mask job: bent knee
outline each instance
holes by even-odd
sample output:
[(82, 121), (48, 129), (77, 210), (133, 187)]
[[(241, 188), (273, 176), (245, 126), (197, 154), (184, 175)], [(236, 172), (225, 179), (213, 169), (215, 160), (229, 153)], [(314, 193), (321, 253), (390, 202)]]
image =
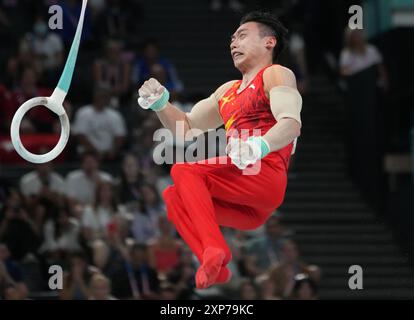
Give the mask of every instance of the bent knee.
[(171, 177), (175, 183), (176, 180), (177, 181), (178, 181), (187, 173), (189, 169), (189, 165), (185, 163), (177, 163), (173, 165), (170, 172)]
[(191, 176), (204, 176), (204, 175), (202, 170), (198, 170), (198, 166), (197, 163), (177, 163), (172, 166), (170, 173), (172, 179), (176, 185), (180, 182), (185, 180), (186, 179)]

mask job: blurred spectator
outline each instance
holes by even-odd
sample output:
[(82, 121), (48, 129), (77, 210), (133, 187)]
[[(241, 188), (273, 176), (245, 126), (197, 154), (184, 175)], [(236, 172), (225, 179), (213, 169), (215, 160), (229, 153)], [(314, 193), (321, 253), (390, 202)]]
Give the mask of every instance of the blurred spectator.
[(42, 72), (42, 65), (40, 60), (36, 56), (32, 45), (30, 41), (26, 36), (20, 40), (20, 42), (17, 53), (11, 55), (7, 63), (5, 79), (5, 84), (11, 89), (13, 89), (19, 85), (20, 83), (21, 76), (26, 68), (33, 69), (39, 76)]
[(355, 30), (347, 29), (346, 31), (345, 38), (346, 44), (340, 55), (340, 74), (345, 77), (350, 76), (373, 66), (377, 66), (378, 72), (378, 85), (382, 87), (384, 90), (388, 90), (388, 79), (386, 70), (383, 62), (383, 58), (381, 54), (375, 46), (367, 43), (363, 31), (357, 29)]
[[(0, 266), (0, 270), (3, 267), (3, 277), (7, 277), (9, 282), (14, 284), (14, 286), (20, 295), (22, 297), (26, 297), (29, 291), (24, 281), (24, 276), (23, 271), (19, 264), (15, 261), (10, 258), (10, 252), (6, 244), (0, 243), (0, 265), (3, 264), (4, 267)], [(1, 275), (2, 271), (0, 271), (0, 278), (2, 277)], [(1, 283), (1, 278), (0, 281)]]
[(141, 191), (143, 199), (145, 206), (145, 210), (151, 213), (156, 214), (164, 214), (165, 216), (165, 208), (161, 199), (157, 191), (153, 185), (151, 184), (146, 183), (141, 186)]
[(121, 234), (115, 230), (109, 233), (107, 241), (99, 240), (95, 240), (92, 245), (93, 253), (93, 262), (96, 267), (99, 268), (104, 275), (112, 279), (115, 275), (124, 272), (124, 266), (125, 262), (128, 258), (128, 250), (126, 246), (121, 239)]
[(259, 276), (256, 280), (256, 281), (259, 287), (260, 295), (260, 299), (265, 300), (281, 300), (281, 297), (277, 296), (276, 292), (275, 283), (271, 281), (270, 282), (269, 275), (265, 274), (261, 276)]
[(98, 273), (93, 275), (90, 281), (89, 287), (90, 297), (89, 295), (89, 300), (116, 300), (111, 294), (111, 283), (109, 279), (103, 275)]
[(95, 83), (99, 83), (106, 84), (109, 88), (109, 93), (112, 98), (117, 100), (115, 106), (119, 106), (119, 99), (124, 102), (130, 88), (131, 66), (129, 61), (123, 58), (122, 54), (123, 46), (121, 40), (107, 40), (105, 44), (105, 49), (104, 56), (94, 62), (93, 76)]
[(222, 227), (223, 233), (224, 236), (231, 250), (233, 258), (235, 261), (239, 261), (242, 257), (244, 255), (243, 250), (244, 252), (249, 239), (246, 231), (243, 231), (226, 227)]
[(89, 0), (88, 3), (92, 11), (93, 15), (94, 16), (98, 15), (106, 8), (107, 4), (107, 0)]
[(134, 244), (130, 250), (128, 261), (126, 261), (126, 267), (127, 273), (123, 270), (117, 274), (115, 274), (112, 280), (113, 288), (113, 292), (116, 297), (121, 298), (150, 299), (158, 299), (159, 287), (160, 286), (157, 272), (149, 264), (148, 249), (145, 244)]
[[(138, 156), (139, 162), (141, 166), (142, 171), (146, 173), (151, 170), (159, 168), (159, 166), (154, 164), (154, 155), (153, 150), (156, 145), (154, 142), (154, 134), (156, 130), (160, 128), (160, 123), (157, 119), (157, 115), (155, 113), (149, 115), (140, 121), (135, 123), (132, 130), (134, 131), (132, 136), (131, 147), (131, 151)], [(151, 181), (153, 184), (156, 177), (157, 178), (156, 174)]]
[(124, 0), (107, 0), (105, 5), (101, 9), (97, 17), (96, 23), (94, 25), (95, 33), (100, 41), (111, 37), (115, 37), (127, 40), (129, 42), (133, 42), (139, 33), (139, 23), (141, 19), (141, 10), (138, 1)]
[(179, 264), (180, 250), (182, 246), (181, 242), (173, 237), (174, 233), (174, 229), (165, 216), (160, 216), (158, 224), (159, 232), (159, 236), (149, 242), (149, 252), (150, 262), (151, 266), (157, 270), (159, 274), (168, 274)]
[(141, 201), (142, 197), (140, 188), (142, 183), (142, 175), (137, 157), (133, 153), (128, 153), (124, 155), (122, 162), (121, 174), (117, 180), (117, 193), (120, 203), (125, 204), (127, 203)]
[(90, 280), (94, 274), (98, 273), (97, 269), (93, 267), (88, 265), (86, 258), (82, 252), (78, 252), (72, 254), (70, 258), (70, 267), (69, 272), (65, 273), (64, 277), (63, 288), (60, 292), (60, 299), (67, 300), (86, 300), (90, 295), (90, 293), (88, 285)]
[(84, 106), (79, 109), (76, 114), (72, 130), (79, 142), (79, 152), (92, 151), (97, 153), (105, 160), (114, 160), (120, 157), (120, 152), (125, 141), (126, 133), (126, 129), (124, 121), (121, 114), (117, 111), (109, 108), (110, 91), (108, 86), (103, 84), (99, 84), (95, 87), (94, 94), (93, 104)]
[(295, 276), (300, 273), (306, 274), (315, 281), (319, 281), (319, 268), (315, 266), (309, 266), (300, 260), (297, 245), (291, 240), (285, 240), (282, 245), (281, 256), (280, 262), (269, 270), (269, 277), (275, 286), (277, 295), (284, 298), (288, 298), (292, 292), (295, 285)]
[(180, 250), (179, 265), (175, 267), (173, 271), (169, 274), (167, 278), (169, 283), (173, 284), (177, 295), (177, 299), (181, 300), (194, 299), (195, 295), (194, 288), (195, 290), (195, 279), (196, 267), (195, 258), (192, 252), (188, 247), (184, 245)]
[(259, 298), (258, 291), (258, 290), (254, 283), (250, 280), (243, 280), (240, 285), (239, 290), (239, 299), (242, 300), (256, 300)]
[(30, 202), (39, 200), (40, 199), (44, 199), (52, 203), (61, 204), (62, 197), (65, 193), (65, 182), (62, 176), (53, 171), (53, 167), (51, 162), (40, 164), (35, 165), (35, 171), (32, 171), (24, 175), (20, 180), (20, 191)]
[(64, 46), (60, 37), (49, 30), (47, 21), (40, 15), (35, 18), (35, 22), (33, 26), (32, 44), (34, 52), (38, 58), (41, 64), (42, 70), (44, 73), (47, 85), (54, 87), (59, 79), (59, 78), (64, 61)]
[(140, 207), (135, 210), (131, 227), (131, 231), (136, 242), (141, 242), (146, 243), (150, 240), (158, 236), (158, 225), (159, 217), (164, 214), (165, 211), (161, 203), (160, 198), (153, 186), (146, 184), (141, 187), (141, 191), (143, 199)]
[(79, 203), (83, 205), (90, 204), (94, 203), (96, 186), (101, 181), (112, 181), (112, 177), (107, 173), (99, 170), (99, 160), (97, 155), (92, 152), (86, 152), (82, 158), (82, 168), (68, 173), (66, 180), (66, 193), (71, 203), (71, 209), (73, 209), (74, 204)]
[(23, 201), (17, 190), (10, 190), (4, 206), (0, 213), (0, 241), (6, 244), (10, 250), (12, 259), (15, 260), (20, 261), (25, 258), (28, 258), (28, 255), (36, 252), (41, 240), (37, 233), (32, 220), (30, 218), (27, 212), (22, 206)]
[(159, 300), (177, 300), (177, 291), (175, 287), (171, 284), (168, 282), (162, 282), (160, 286), (160, 291)]
[(6, 0), (0, 0), (0, 37), (5, 37), (2, 39), (7, 40), (8, 45), (13, 46), (15, 45), (15, 39), (20, 39), (30, 26), (32, 15), (37, 6), (39, 1), (28, 1)]
[(2, 298), (6, 299), (6, 292), (7, 290), (10, 286), (14, 285), (14, 281), (13, 280), (9, 274), (6, 267), (4, 263), (0, 259), (0, 299)]
[(83, 213), (81, 222), (82, 230), (82, 234), (85, 240), (89, 243), (97, 239), (106, 239), (108, 235), (109, 229), (111, 224), (114, 223), (115, 215), (120, 214), (120, 208), (115, 196), (112, 182), (102, 181), (97, 186), (95, 200), (93, 206), (86, 206)]
[[(386, 112), (392, 102), (388, 100), (387, 92), (389, 87), (387, 73), (383, 61), (383, 57), (376, 47), (368, 43), (362, 30), (353, 30), (347, 29), (345, 36), (346, 43), (340, 55), (340, 74), (343, 78), (341, 84), (344, 90), (344, 96), (347, 107), (346, 112), (346, 142), (348, 158), (348, 170), (350, 175), (368, 199), (372, 202), (375, 207), (379, 207), (384, 199), (380, 195), (383, 191), (382, 186), (383, 158), (387, 150), (386, 144), (388, 124), (395, 125), (395, 118)], [(370, 144), (369, 148), (360, 142), (361, 136), (368, 141), (376, 140), (384, 143)], [(378, 92), (379, 86), (383, 92)]]
[(305, 274), (298, 274), (295, 278), (295, 284), (293, 288), (292, 293), (290, 298), (294, 300), (317, 300), (318, 298), (318, 291), (317, 284), (310, 277)]
[(265, 225), (265, 235), (249, 242), (247, 246), (247, 254), (254, 257), (257, 267), (262, 271), (266, 270), (269, 266), (278, 262), (280, 258), (280, 253), (281, 247), (283, 240), (289, 236), (289, 232), (282, 226), (280, 222), (280, 218), (275, 214), (268, 219)]
[(33, 203), (35, 204), (31, 206), (25, 205), (28, 209), (30, 220), (31, 220), (32, 228), (37, 236), (42, 240), (44, 226), (48, 218), (57, 214), (58, 205), (44, 199), (38, 199), (40, 200)]
[(68, 210), (61, 208), (57, 216), (48, 219), (44, 227), (44, 240), (39, 250), (40, 253), (47, 259), (49, 264), (62, 264), (64, 260), (70, 253), (79, 251), (81, 248), (79, 242), (80, 229), (77, 220), (71, 217), (70, 216)]
[(257, 262), (257, 257), (256, 255), (248, 254), (245, 249), (244, 246), (240, 252), (239, 258), (237, 261), (238, 265), (238, 269), (242, 277), (247, 278), (253, 279), (261, 274), (263, 271), (262, 269), (258, 267)]
[[(135, 64), (132, 76), (134, 85), (139, 87), (147, 80), (151, 77), (151, 72), (157, 71), (162, 73), (165, 80), (164, 85), (170, 92), (173, 96), (177, 93), (181, 93), (183, 89), (183, 85), (179, 78), (178, 78), (176, 70), (172, 63), (168, 59), (164, 58), (160, 55), (160, 50), (158, 42), (154, 39), (149, 39), (144, 43), (142, 53), (142, 57), (138, 58)], [(155, 64), (160, 65), (154, 69), (151, 69)], [(162, 69), (159, 68), (161, 65)]]
[[(38, 77), (39, 73), (32, 67), (24, 68), (21, 78), (20, 85), (13, 90), (12, 106), (12, 110), (11, 114), (13, 115), (16, 110), (26, 101), (34, 97), (42, 96), (47, 97), (52, 94), (52, 89), (38, 86)], [(60, 126), (58, 118), (53, 112), (44, 107), (39, 107), (29, 111), (22, 123), (22, 128), (25, 133), (53, 133), (56, 126)]]

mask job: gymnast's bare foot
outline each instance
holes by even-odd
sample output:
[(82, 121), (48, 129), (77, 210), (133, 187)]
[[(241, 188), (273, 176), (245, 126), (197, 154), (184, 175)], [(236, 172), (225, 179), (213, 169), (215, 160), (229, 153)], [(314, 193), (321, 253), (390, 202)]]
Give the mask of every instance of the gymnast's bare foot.
[(220, 273), (225, 256), (225, 252), (221, 249), (212, 247), (209, 247), (204, 250), (203, 256), (203, 260), (202, 264), (198, 269), (196, 275), (196, 287), (201, 289), (207, 288), (215, 283)]
[(232, 272), (226, 267), (228, 266), (222, 266), (220, 270), (219, 274), (215, 282), (217, 284), (224, 284), (229, 282), (232, 276)]

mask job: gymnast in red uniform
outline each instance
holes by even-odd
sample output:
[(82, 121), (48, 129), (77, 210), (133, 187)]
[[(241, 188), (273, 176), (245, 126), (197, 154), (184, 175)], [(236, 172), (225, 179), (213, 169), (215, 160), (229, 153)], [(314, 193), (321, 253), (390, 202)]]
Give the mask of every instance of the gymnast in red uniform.
[(152, 78), (139, 89), (139, 104), (144, 108), (150, 108), (156, 112), (162, 124), (176, 134), (176, 121), (183, 121), (185, 134), (196, 129), (203, 132), (225, 125), (228, 141), (225, 156), (192, 163), (179, 163), (172, 165), (171, 176), (174, 184), (165, 190), (163, 196), (166, 203), (168, 219), (174, 223), (179, 234), (192, 250), (200, 262), (196, 275), (196, 288), (206, 288), (214, 284), (227, 282), (232, 275), (226, 266), (232, 258), (230, 250), (220, 230), (220, 226), (235, 228), (241, 230), (251, 230), (260, 227), (283, 201), (287, 183), (287, 173), (290, 159), (297, 138), (300, 134), (302, 98), (297, 90), (295, 75), (288, 69), (274, 63), (284, 46), (287, 31), (276, 17), (268, 13), (252, 12), (243, 17), (239, 27), (231, 38), (230, 48), (235, 67), (242, 73), (242, 79), (228, 82), (222, 85), (209, 97), (198, 102), (189, 113), (184, 113), (168, 102), (169, 93), (158, 81)]

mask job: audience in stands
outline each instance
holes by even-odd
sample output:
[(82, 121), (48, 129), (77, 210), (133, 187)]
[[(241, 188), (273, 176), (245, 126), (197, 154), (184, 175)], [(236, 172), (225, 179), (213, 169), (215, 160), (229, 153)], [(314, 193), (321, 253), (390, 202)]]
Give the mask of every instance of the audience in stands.
[(341, 53), (340, 58), (340, 74), (345, 77), (353, 75), (366, 69), (371, 67), (376, 66), (378, 70), (378, 85), (382, 87), (385, 91), (388, 87), (388, 79), (386, 70), (383, 61), (382, 55), (374, 45), (368, 43), (364, 35), (363, 31), (357, 29), (355, 30), (347, 29), (345, 34), (346, 44)]
[(121, 215), (122, 209), (118, 204), (114, 190), (113, 183), (109, 181), (102, 181), (96, 185), (96, 194), (94, 203), (85, 207), (81, 220), (82, 234), (85, 240), (89, 243), (95, 240), (107, 238), (109, 232), (111, 232), (111, 228), (114, 228), (115, 220), (116, 215)]
[[(28, 67), (23, 70), (20, 78), (19, 85), (14, 88), (13, 93), (11, 106), (13, 111), (12, 114), (26, 101), (34, 97), (42, 96), (47, 97), (52, 94), (52, 89), (39, 86), (38, 78), (39, 74), (34, 68)], [(45, 108), (36, 108), (29, 111), (22, 122), (22, 133), (53, 133), (55, 128), (59, 123), (58, 117)]]
[(61, 208), (56, 217), (49, 217), (44, 226), (43, 242), (39, 249), (39, 253), (43, 255), (49, 265), (55, 264), (62, 265), (70, 253), (76, 252), (81, 250), (79, 239), (80, 239), (80, 229), (78, 221), (74, 218), (70, 216), (69, 212), (66, 208)]
[(114, 181), (111, 175), (105, 172), (99, 170), (100, 162), (97, 154), (90, 152), (83, 153), (81, 168), (68, 173), (66, 180), (66, 194), (73, 207), (74, 204), (90, 205), (94, 202), (96, 190), (96, 186), (102, 181)]
[(84, 254), (80, 252), (76, 252), (71, 255), (70, 259), (70, 263), (69, 270), (64, 274), (63, 285), (62, 291), (59, 289), (60, 299), (65, 300), (86, 300), (90, 297), (90, 293), (89, 284), (94, 274), (100, 273), (98, 269), (88, 264), (87, 260)]
[(132, 75), (133, 84), (139, 87), (141, 84), (150, 78), (152, 74), (162, 75), (161, 81), (164, 81), (164, 85), (169, 90), (173, 100), (174, 95), (183, 91), (183, 85), (177, 74), (176, 69), (172, 63), (161, 55), (158, 41), (154, 39), (147, 39), (143, 46), (142, 53), (142, 57), (139, 57), (135, 63)]
[(143, 178), (138, 159), (133, 153), (128, 153), (123, 156), (121, 171), (119, 176), (116, 181), (117, 189), (117, 195), (120, 202), (124, 204), (138, 202), (142, 200), (141, 187), (143, 183)]
[(149, 260), (152, 267), (157, 270), (158, 273), (165, 275), (171, 273), (174, 269), (179, 263), (180, 251), (182, 244), (179, 240), (174, 237), (175, 233), (170, 223), (165, 216), (161, 216), (158, 223), (159, 231), (159, 236), (154, 239), (150, 240), (148, 244), (149, 248)]
[(111, 294), (111, 282), (108, 278), (101, 274), (98, 273), (93, 275), (90, 281), (89, 286), (89, 290), (90, 294), (89, 296), (89, 300), (116, 300)]
[(259, 293), (257, 288), (253, 281), (246, 279), (244, 280), (242, 280), (242, 281), (239, 288), (239, 299), (242, 300), (254, 300), (259, 299)]
[(11, 259), (9, 250), (6, 244), (0, 243), (0, 300), (2, 295), (2, 284), (8, 286), (10, 291), (11, 290), (15, 293), (19, 300), (24, 299), (28, 297), (29, 291), (26, 284), (25, 285), (24, 273), (18, 262)]
[(10, 90), (12, 90), (19, 85), (22, 74), (26, 69), (33, 69), (38, 76), (42, 73), (42, 66), (41, 62), (37, 57), (35, 53), (33, 48), (30, 43), (30, 40), (25, 37), (20, 39), (20, 42), (18, 48), (18, 52), (12, 55), (8, 60), (6, 67), (6, 72), (5, 76), (4, 81)]
[(53, 87), (57, 85), (64, 62), (64, 45), (60, 37), (55, 33), (50, 31), (48, 25), (48, 21), (40, 15), (35, 18), (35, 21), (32, 33), (27, 36), (31, 37), (31, 41), (34, 53), (39, 61), (42, 69), (43, 80), (48, 86)]
[(298, 274), (295, 278), (295, 284), (292, 291), (291, 296), (290, 298), (294, 300), (317, 300), (318, 298), (318, 291), (316, 282), (309, 277), (308, 275), (304, 274)]
[(10, 251), (12, 260), (23, 261), (27, 259), (31, 259), (39, 247), (41, 240), (34, 226), (33, 222), (25, 208), (23, 198), (17, 190), (11, 189), (0, 214), (0, 241), (6, 244)]
[(280, 218), (275, 214), (268, 219), (265, 225), (265, 234), (261, 237), (255, 238), (248, 242), (246, 248), (249, 257), (254, 258), (255, 264), (260, 271), (261, 272), (266, 270), (270, 265), (278, 263), (280, 261), (281, 249), (282, 244), (284, 239), (289, 238), (289, 231), (284, 228), (280, 223)]
[(110, 97), (110, 89), (108, 85), (102, 83), (95, 86), (93, 103), (82, 107), (75, 113), (75, 119), (72, 130), (73, 134), (78, 138), (79, 144), (78, 152), (81, 154), (86, 151), (91, 151), (97, 153), (104, 160), (112, 161), (118, 159), (126, 137), (126, 129), (124, 120), (119, 112), (109, 107)]
[(320, 274), (319, 273), (319, 269), (315, 266), (308, 265), (301, 261), (297, 245), (291, 240), (285, 240), (282, 245), (281, 252), (281, 257), (279, 263), (271, 267), (269, 271), (269, 278), (275, 285), (277, 295), (287, 299), (290, 296), (295, 285), (295, 276), (300, 273), (306, 274), (315, 281), (319, 281)]
[(123, 45), (121, 41), (117, 40), (108, 40), (105, 45), (104, 56), (96, 60), (94, 64), (93, 75), (94, 82), (105, 84), (108, 86), (112, 106), (119, 107), (120, 101), (124, 102), (129, 95), (131, 83), (130, 81), (131, 77), (131, 66), (129, 61), (122, 56)]
[(46, 200), (52, 203), (59, 204), (61, 203), (66, 190), (66, 186), (64, 178), (59, 174), (53, 170), (53, 167), (51, 162), (41, 164), (37, 164), (34, 171), (29, 172), (22, 177), (19, 184), (21, 193), (26, 199), (32, 203), (33, 201)]
[(113, 292), (115, 296), (120, 298), (149, 299), (155, 299), (158, 297), (160, 282), (158, 276), (157, 271), (149, 265), (148, 248), (146, 244), (140, 244), (136, 243), (130, 249), (128, 258), (125, 262), (125, 266), (126, 272), (123, 270), (117, 274), (114, 274), (112, 281), (113, 287)]

